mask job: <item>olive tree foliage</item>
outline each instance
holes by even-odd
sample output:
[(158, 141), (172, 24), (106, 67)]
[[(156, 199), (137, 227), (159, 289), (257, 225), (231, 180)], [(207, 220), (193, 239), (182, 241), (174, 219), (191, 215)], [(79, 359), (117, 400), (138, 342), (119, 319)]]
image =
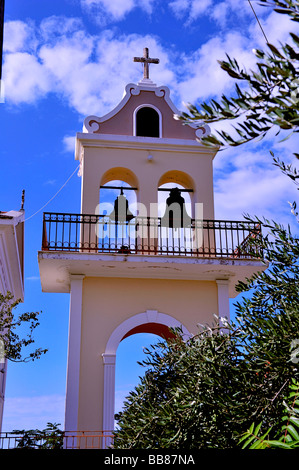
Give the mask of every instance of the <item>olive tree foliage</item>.
[[(219, 60), (220, 67), (231, 77), (235, 80), (235, 94), (230, 97), (223, 95), (219, 101), (212, 99), (208, 102), (203, 102), (198, 107), (192, 104), (187, 105), (188, 112), (176, 117), (187, 123), (212, 123), (224, 121), (233, 121), (231, 133), (221, 130), (201, 140), (205, 145), (223, 148), (227, 146), (236, 147), (249, 142), (264, 138), (273, 129), (277, 131), (277, 135), (283, 132), (288, 132), (287, 138), (292, 135), (297, 136), (299, 131), (299, 36), (290, 31), (289, 42), (278, 47), (267, 42), (265, 50), (252, 50), (257, 58), (256, 69), (248, 71), (240, 67), (236, 59), (232, 58), (227, 54), (225, 60)], [(286, 15), (294, 22), (299, 23), (299, 2), (291, 0), (258, 0), (258, 4), (271, 8), (278, 14)], [(299, 171), (291, 164), (286, 164), (272, 154), (274, 163), (298, 185)], [(294, 152), (294, 156), (298, 159), (299, 153)]]
[[(258, 138), (263, 138), (275, 126), (278, 131), (287, 130), (293, 133), (298, 133), (299, 117), (298, 109), (299, 91), (299, 53), (298, 49), (299, 43), (299, 37), (291, 31), (290, 36), (290, 42), (283, 45), (279, 48), (269, 43), (266, 44), (266, 50), (252, 50), (257, 57), (256, 70), (247, 71), (241, 68), (236, 59), (231, 58), (227, 53), (227, 60), (219, 60), (220, 67), (231, 77), (236, 80), (235, 87), (235, 95), (231, 97), (223, 95), (219, 101), (213, 99), (208, 102), (201, 103), (199, 107), (191, 104), (187, 105), (188, 111), (180, 116), (183, 121), (195, 123), (199, 122), (211, 123), (230, 120), (238, 120), (233, 126), (236, 136), (222, 130), (201, 140), (207, 145), (218, 146), (222, 147), (227, 145), (238, 146)], [(257, 3), (266, 6), (272, 6), (277, 13), (288, 15), (292, 21), (299, 22), (299, 2), (288, 0), (261, 0)]]
[[(236, 448), (243, 432), (251, 426), (252, 422), (261, 423), (262, 430), (271, 428), (273, 433), (278, 432), (284, 408), (285, 395), (292, 380), (299, 380), (299, 272), (298, 268), (299, 248), (298, 239), (292, 236), (289, 231), (278, 225), (269, 225), (270, 235), (262, 239), (265, 260), (270, 264), (266, 271), (255, 275), (245, 283), (239, 283), (238, 288), (240, 292), (250, 291), (251, 295), (236, 303), (236, 321), (220, 325), (216, 319), (214, 325), (202, 325), (197, 335), (185, 340), (180, 331), (176, 331), (175, 339), (162, 341), (146, 350), (146, 358), (142, 363), (146, 371), (135, 390), (131, 392), (125, 401), (123, 411), (119, 414), (114, 446), (118, 448), (173, 448), (177, 449), (196, 448)], [(253, 244), (258, 242), (253, 238)]]
[[(273, 221), (248, 216), (244, 218), (264, 225), (262, 237), (251, 239), (252, 249), (262, 250), (267, 269), (238, 284), (237, 291), (243, 295), (236, 305), (236, 321), (227, 323), (224, 331), (217, 321), (212, 325), (202, 325), (197, 334), (186, 341), (179, 330), (173, 339), (160, 342), (146, 350), (146, 358), (142, 363), (146, 371), (138, 385), (127, 397), (122, 411), (118, 416), (118, 427), (115, 433), (114, 448), (173, 448), (177, 449), (196, 448), (238, 448), (241, 436), (266, 436), (270, 428), (273, 437), (281, 433), (281, 421), (285, 413), (285, 402), (290, 386), (299, 380), (299, 241), (290, 228)], [(188, 105), (188, 112), (177, 118), (187, 123), (209, 123), (234, 120), (232, 135), (222, 130), (201, 140), (204, 144), (221, 148), (236, 147), (264, 137), (275, 128), (278, 134), (287, 130), (292, 139), (298, 134), (299, 116), (298, 76), (299, 36), (290, 32), (290, 42), (279, 47), (267, 43), (265, 51), (257, 49), (257, 69), (253, 71), (242, 70), (236, 60), (228, 57), (219, 64), (236, 82), (235, 95), (231, 97), (222, 96), (221, 101), (212, 100), (199, 106)], [(273, 8), (278, 15), (288, 15), (293, 22), (299, 22), (299, 2), (288, 0), (259, 0), (259, 4)], [(291, 182), (298, 185), (298, 172), (295, 166), (281, 161), (271, 153), (275, 165), (290, 178)], [(292, 206), (293, 215), (298, 218), (295, 201)], [(257, 430), (252, 423), (259, 423)]]
[(265, 262), (270, 265), (267, 270), (257, 273), (245, 282), (239, 282), (237, 288), (238, 292), (251, 294), (236, 302), (236, 321), (228, 323), (221, 319), (221, 326), (216, 316), (214, 325), (202, 325), (197, 334), (188, 339), (184, 338), (180, 330), (175, 330), (175, 337), (166, 341), (162, 340), (145, 351), (146, 357), (142, 364), (146, 371), (137, 386), (127, 397), (122, 412), (117, 416), (118, 427), (115, 433), (114, 448), (143, 448), (156, 449), (167, 448), (180, 449), (237, 448), (242, 435), (249, 430), (245, 435), (250, 439), (253, 422), (260, 423), (252, 435), (264, 434), (269, 428), (274, 436), (281, 431), (281, 421), (285, 412), (285, 399), (293, 380), (299, 381), (299, 271), (298, 267), (299, 251), (298, 238), (292, 235), (291, 230), (273, 222), (262, 221), (268, 233), (260, 239), (252, 238), (251, 243), (263, 251)]
[(16, 307), (20, 304), (21, 300), (15, 300), (10, 292), (8, 292), (4, 295), (0, 293), (0, 349), (1, 361), (2, 363), (4, 358), (14, 362), (24, 362), (33, 361), (39, 358), (48, 351), (45, 349), (38, 348), (27, 354), (23, 352), (25, 348), (28, 352), (28, 349), (34, 342), (33, 332), (39, 325), (39, 321), (38, 317), (41, 312), (29, 312), (18, 314), (16, 312)]
[(114, 443), (114, 448), (171, 448), (176, 449), (237, 448), (244, 432), (251, 429), (252, 423), (259, 423), (258, 432), (265, 433), (270, 428), (273, 436), (281, 431), (281, 420), (284, 415), (284, 405), (288, 390), (293, 380), (299, 381), (299, 271), (298, 267), (299, 251), (298, 238), (294, 237), (289, 230), (276, 223), (268, 223), (268, 234), (260, 240), (252, 239), (252, 244), (259, 243), (263, 248), (265, 262), (269, 263), (268, 269), (253, 276), (245, 282), (240, 282), (237, 287), (239, 292), (251, 294), (236, 303), (236, 321), (227, 323), (221, 318), (221, 327), (216, 319), (214, 325), (202, 325), (196, 335), (186, 340), (178, 329), (173, 339), (162, 341), (146, 350), (146, 359), (141, 363), (145, 368), (145, 373), (137, 386), (127, 397), (122, 412), (117, 416), (118, 422)]
[[(221, 447), (233, 442), (230, 429), (232, 417), (237, 418), (239, 409), (233, 409), (228, 403), (238, 388), (243, 391), (240, 397), (244, 404), (249, 396), (243, 389), (248, 389), (247, 372), (243, 367), (238, 347), (238, 334), (234, 332), (233, 336), (220, 335), (218, 325), (211, 327), (206, 326), (195, 336), (186, 341), (182, 337), (181, 332), (176, 329), (176, 338), (160, 342), (145, 351), (147, 358), (142, 363), (147, 369), (139, 384), (126, 400), (123, 411), (118, 417), (119, 430), (115, 433), (114, 448), (182, 448)], [(238, 425), (242, 431), (242, 418)]]
[(48, 422), (46, 428), (42, 431), (37, 429), (25, 430), (16, 430), (12, 431), (17, 443), (16, 448), (21, 449), (43, 449), (54, 450), (63, 449), (64, 432), (59, 428), (60, 424)]
[(294, 379), (289, 387), (290, 392), (289, 395), (284, 403), (285, 411), (284, 415), (281, 420), (281, 428), (276, 436), (272, 436), (272, 430), (270, 427), (262, 436), (260, 433), (262, 422), (255, 426), (253, 423), (240, 439), (240, 443), (243, 449), (247, 448), (252, 449), (263, 449), (270, 448), (291, 450), (299, 447), (299, 382), (298, 383)]

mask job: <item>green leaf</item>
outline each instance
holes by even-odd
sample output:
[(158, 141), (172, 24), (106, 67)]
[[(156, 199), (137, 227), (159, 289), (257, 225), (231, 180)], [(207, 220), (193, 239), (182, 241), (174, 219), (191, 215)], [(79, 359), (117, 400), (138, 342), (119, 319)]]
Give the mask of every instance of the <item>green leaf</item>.
[(244, 449), (250, 445), (252, 441), (256, 439), (256, 436), (254, 435), (252, 436), (250, 436), (244, 444), (243, 443), (242, 449)]
[(281, 8), (274, 8), (274, 11), (281, 14), (287, 14), (289, 15), (290, 13), (288, 9), (286, 7), (285, 9)]
[(292, 438), (298, 441), (299, 443), (299, 435), (296, 430), (293, 426), (289, 424), (286, 428), (287, 428), (288, 433), (292, 436)]
[(298, 428), (299, 426), (299, 418), (297, 418), (293, 416), (291, 416), (290, 418), (289, 416), (289, 421), (296, 425)]
[(298, 45), (299, 45), (299, 37), (295, 34), (291, 32), (290, 33), (290, 34), (294, 42)]
[(268, 440), (270, 441), (265, 441), (270, 447), (286, 449), (290, 449), (290, 445), (280, 441), (276, 440)]
[(290, 133), (284, 138), (280, 140), (279, 141), (279, 142), (283, 142), (289, 139), (294, 133), (295, 132), (292, 132)]

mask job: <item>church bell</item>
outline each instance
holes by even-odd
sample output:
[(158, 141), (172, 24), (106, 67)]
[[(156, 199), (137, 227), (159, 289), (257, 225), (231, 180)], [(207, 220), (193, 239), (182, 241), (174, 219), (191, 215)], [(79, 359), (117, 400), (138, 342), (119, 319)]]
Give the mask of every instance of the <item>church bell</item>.
[(123, 189), (121, 187), (121, 193), (116, 199), (114, 203), (114, 209), (109, 216), (110, 220), (117, 222), (128, 222), (134, 218), (134, 215), (130, 212), (127, 199), (123, 193)]
[(181, 191), (177, 187), (170, 190), (170, 194), (166, 201), (166, 210), (164, 215), (161, 219), (161, 227), (178, 228), (185, 228), (191, 226), (191, 217), (187, 213), (185, 205), (185, 200), (181, 195)]

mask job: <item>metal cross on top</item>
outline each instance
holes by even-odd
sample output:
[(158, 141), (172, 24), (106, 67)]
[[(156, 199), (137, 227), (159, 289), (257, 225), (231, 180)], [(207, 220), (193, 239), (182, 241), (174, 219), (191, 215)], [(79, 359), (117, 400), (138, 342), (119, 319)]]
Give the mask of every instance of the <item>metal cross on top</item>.
[(144, 74), (143, 78), (145, 79), (149, 79), (149, 64), (152, 63), (157, 64), (159, 63), (159, 59), (155, 58), (150, 58), (149, 55), (149, 50), (148, 48), (144, 48), (143, 53), (143, 57), (134, 57), (134, 62), (142, 62), (143, 64)]

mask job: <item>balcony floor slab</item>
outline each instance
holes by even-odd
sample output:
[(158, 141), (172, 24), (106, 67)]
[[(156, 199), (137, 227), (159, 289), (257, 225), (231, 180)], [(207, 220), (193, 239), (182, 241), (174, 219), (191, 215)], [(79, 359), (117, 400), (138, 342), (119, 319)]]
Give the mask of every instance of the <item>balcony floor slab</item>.
[(261, 260), (257, 259), (219, 258), (206, 258), (183, 256), (168, 256), (158, 255), (95, 253), (71, 252), (60, 252), (38, 251), (38, 259), (41, 282), (43, 292), (70, 293), (70, 274), (82, 274), (88, 277), (102, 277), (164, 279), (191, 280), (204, 280), (209, 281), (219, 279), (229, 279), (229, 294), (231, 298), (236, 296), (235, 286), (239, 280), (243, 281), (258, 271), (263, 271), (267, 268), (267, 264)]

